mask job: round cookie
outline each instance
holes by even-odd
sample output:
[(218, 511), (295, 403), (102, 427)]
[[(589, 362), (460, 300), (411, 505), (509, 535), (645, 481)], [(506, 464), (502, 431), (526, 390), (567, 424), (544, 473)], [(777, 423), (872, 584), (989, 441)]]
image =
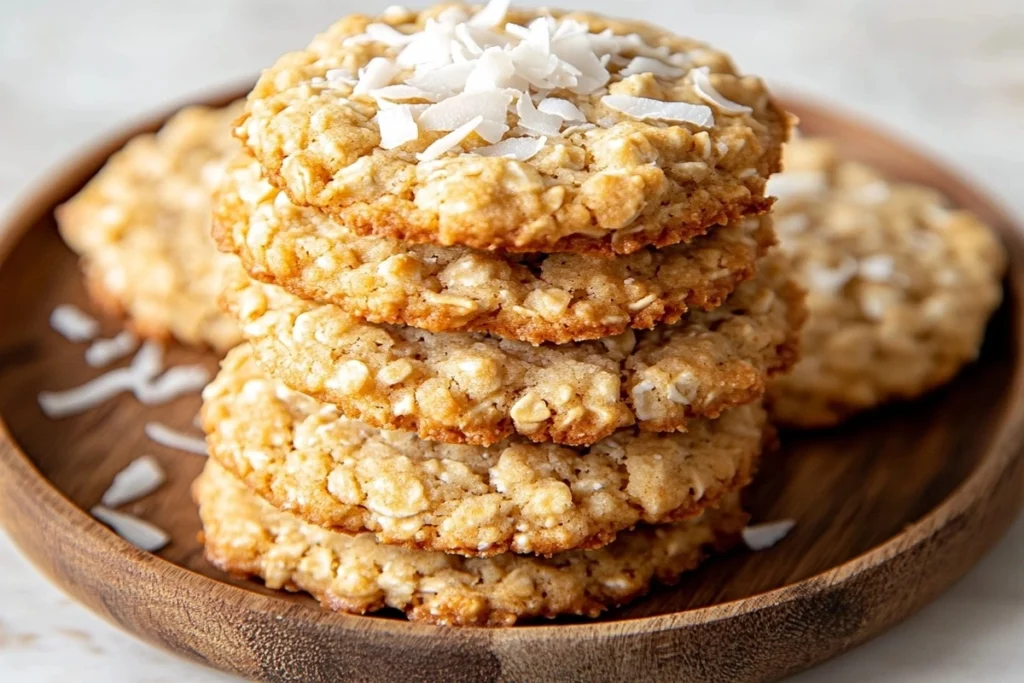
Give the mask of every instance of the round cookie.
[(594, 617), (610, 607), (623, 604), (647, 592), (654, 582), (675, 583), (683, 573), (696, 567), (711, 549), (723, 550), (736, 543), (747, 519), (735, 495), (696, 519), (658, 527), (641, 527), (623, 534), (614, 543), (599, 550), (563, 552), (549, 559), (512, 554), (470, 559), (437, 552), (413, 550), (378, 544), (369, 535), (347, 536), (307, 524), (259, 499), (214, 462), (208, 463), (193, 488), (202, 521), (206, 557), (212, 564), (233, 575), (261, 577), (268, 587), (310, 592), (326, 609), (363, 614), (389, 607), (403, 610), (411, 620), (447, 626), (509, 626), (522, 619), (573, 614)]
[(396, 8), (376, 18), (359, 15), (343, 18), (302, 51), (286, 54), (265, 71), (252, 92), (235, 133), (265, 169), (268, 178), (300, 206), (315, 206), (358, 234), (384, 235), (407, 241), (519, 252), (573, 252), (610, 255), (685, 241), (708, 230), (769, 209), (772, 201), (764, 196), (765, 178), (779, 169), (782, 143), (788, 135), (790, 120), (757, 77), (738, 75), (728, 56), (702, 43), (673, 35), (643, 23), (549, 10), (511, 10), (504, 16), (500, 0), (481, 12), (460, 4), (439, 5), (418, 13)]
[(376, 323), (405, 324), (436, 332), (457, 330), (476, 331), (533, 343), (563, 343), (617, 335), (629, 329), (642, 329), (677, 321), (689, 308), (714, 309), (740, 283), (753, 276), (756, 261), (775, 240), (768, 215), (718, 228), (688, 244), (641, 251), (610, 260), (575, 254), (510, 255), (458, 247), (411, 245), (390, 237), (357, 236), (315, 210), (297, 207), (261, 176), (259, 164), (243, 157), (230, 167), (215, 201), (215, 236), (221, 249), (239, 255), (251, 276), (308, 299), (335, 304), (351, 315)]
[(225, 351), (239, 341), (237, 326), (216, 307), (223, 273), (234, 258), (218, 252), (211, 239), (211, 192), (217, 185), (230, 158), (237, 154), (237, 142), (231, 136), (231, 124), (242, 112), (241, 101), (226, 108), (189, 107), (174, 115), (158, 133), (142, 135), (132, 140), (74, 197), (55, 212), (61, 233), (69, 246), (81, 256), (87, 287), (95, 303), (113, 314), (129, 318), (131, 326), (143, 336), (161, 338), (172, 336), (185, 343)]
[(836, 148), (828, 140), (795, 140), (786, 150), (786, 172), (769, 186), (780, 195), (775, 216), (782, 247), (793, 260), (795, 274), (808, 291), (809, 317), (803, 333), (802, 358), (790, 374), (775, 379), (770, 390), (773, 414), (779, 422), (803, 428), (832, 425), (855, 413), (894, 399), (910, 399), (948, 381), (963, 365), (977, 357), (988, 318), (1000, 303), (1006, 258), (997, 237), (972, 214), (947, 208), (946, 198), (928, 187), (888, 181), (871, 167), (838, 159)]
[(574, 445), (591, 444), (634, 422), (642, 429), (657, 431), (684, 430), (690, 417), (715, 417), (729, 407), (753, 402), (763, 395), (769, 375), (786, 370), (795, 360), (803, 310), (803, 292), (789, 280), (786, 263), (770, 254), (761, 264), (757, 276), (738, 288), (720, 308), (707, 312), (692, 311), (679, 324), (594, 341), (538, 346), (471, 333), (432, 333), (404, 326), (377, 325), (354, 318), (335, 306), (305, 301), (273, 286), (255, 282), (241, 273), (229, 282), (221, 301), (237, 320), (264, 370), (290, 387), (338, 407), (344, 415), (382, 429), (416, 431), (422, 438), (455, 443), (492, 444), (516, 432), (532, 440)]
[(229, 352), (216, 379), (205, 389), (202, 415), (210, 456), (274, 506), (322, 527), (347, 533), (372, 532), (381, 543), (474, 556), (488, 556), (508, 552), (548, 555), (566, 550), (601, 547), (637, 523), (664, 523), (688, 518), (749, 483), (765, 439), (766, 413), (758, 403), (731, 409), (715, 420), (691, 420), (688, 432), (665, 435), (626, 430), (588, 447), (574, 448), (516, 440), (487, 447), (424, 442), (411, 433), (380, 431), (341, 416), (335, 407), (291, 390), (260, 372), (245, 344)]

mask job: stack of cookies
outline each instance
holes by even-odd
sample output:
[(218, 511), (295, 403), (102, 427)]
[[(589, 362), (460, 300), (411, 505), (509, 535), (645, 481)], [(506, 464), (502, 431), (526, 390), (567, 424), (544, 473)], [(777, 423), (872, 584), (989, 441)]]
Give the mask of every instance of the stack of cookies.
[(761, 401), (769, 379), (795, 363), (804, 300), (774, 244), (765, 182), (778, 168), (790, 121), (757, 78), (738, 75), (726, 54), (638, 23), (581, 14), (513, 10), (498, 0), (481, 9), (451, 4), (416, 13), (398, 7), (379, 17), (350, 16), (264, 72), (234, 130), (246, 150), (229, 167), (215, 198), (214, 233), (220, 249), (240, 257), (220, 300), (247, 342), (231, 351), (205, 394), (202, 421), (212, 459), (195, 487), (210, 561), (232, 573), (260, 576), (269, 586), (308, 591), (329, 608), (360, 613), (388, 607), (439, 624), (497, 625), (535, 616), (596, 615), (694, 567), (709, 548), (728, 546), (745, 524), (738, 493), (750, 481), (770, 431)]

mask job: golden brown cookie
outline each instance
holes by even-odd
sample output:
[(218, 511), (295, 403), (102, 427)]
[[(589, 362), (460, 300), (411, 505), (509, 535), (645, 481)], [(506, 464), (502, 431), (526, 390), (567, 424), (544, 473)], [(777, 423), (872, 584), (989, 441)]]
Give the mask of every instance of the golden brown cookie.
[(691, 420), (687, 432), (667, 435), (625, 430), (589, 447), (572, 448), (514, 440), (487, 447), (424, 442), (411, 433), (380, 431), (341, 416), (336, 408), (284, 387), (280, 382), (268, 378), (256, 366), (247, 344), (230, 351), (217, 378), (205, 389), (202, 419), (210, 456), (272, 504), (311, 523), (346, 533), (372, 532), (378, 542), (477, 557), (510, 552), (549, 555), (565, 550), (601, 547), (637, 523), (664, 523), (688, 518), (749, 483), (765, 438), (766, 414), (758, 403), (729, 410), (716, 420)]
[(243, 157), (230, 167), (215, 202), (215, 235), (221, 249), (238, 254), (252, 276), (304, 298), (334, 304), (347, 313), (374, 323), (406, 324), (431, 331), (477, 331), (533, 343), (563, 343), (617, 335), (629, 329), (646, 329), (658, 324), (676, 322), (690, 308), (713, 309), (738, 285), (753, 275), (756, 261), (774, 241), (769, 215), (718, 228), (688, 244), (641, 251), (611, 260), (575, 254), (508, 255), (466, 248), (407, 244), (391, 237), (358, 236), (312, 209), (297, 207), (260, 175), (258, 163)]
[(831, 425), (852, 414), (890, 400), (912, 398), (948, 381), (963, 365), (977, 357), (988, 318), (1000, 303), (1006, 258), (997, 237), (971, 213), (948, 208), (945, 198), (928, 187), (887, 181), (879, 172), (860, 164), (841, 160), (831, 141), (795, 140), (786, 151), (786, 172), (769, 184), (780, 195), (776, 219), (782, 247), (793, 260), (795, 274), (808, 291), (809, 315), (803, 338), (803, 357), (791, 373), (775, 380), (771, 389), (774, 416), (782, 423), (807, 427)]
[(707, 312), (691, 311), (679, 324), (588, 342), (538, 346), (471, 333), (432, 333), (404, 326), (376, 325), (354, 318), (335, 306), (304, 301), (274, 286), (257, 283), (243, 274), (231, 279), (223, 298), (225, 306), (239, 322), (263, 370), (290, 387), (338, 407), (342, 414), (382, 429), (415, 431), (423, 438), (454, 443), (493, 444), (516, 432), (532, 440), (577, 445), (592, 444), (622, 427), (637, 424), (642, 430), (682, 431), (691, 417), (716, 417), (725, 409), (759, 400), (770, 375), (786, 370), (796, 359), (798, 332), (803, 316), (803, 292), (789, 280), (786, 264), (770, 254), (762, 263), (755, 278), (740, 286), (720, 308)]
[(439, 5), (418, 13), (398, 8), (375, 18), (359, 15), (341, 19), (302, 51), (286, 54), (264, 73), (250, 95), (236, 134), (265, 169), (267, 177), (298, 205), (318, 208), (356, 233), (387, 236), (411, 242), (524, 252), (631, 253), (645, 247), (674, 244), (771, 207), (763, 191), (766, 178), (779, 169), (780, 147), (788, 135), (790, 121), (757, 77), (738, 75), (728, 56), (706, 45), (641, 23), (551, 10), (510, 10), (505, 16), (498, 1), (482, 12), (463, 5)]
[(573, 614), (594, 617), (610, 607), (623, 604), (647, 592), (654, 582), (674, 584), (681, 574), (696, 567), (711, 549), (724, 549), (735, 543), (747, 520), (734, 494), (719, 508), (692, 520), (659, 527), (643, 526), (621, 535), (615, 543), (598, 550), (563, 552), (549, 559), (513, 554), (471, 559), (435, 552), (405, 549), (376, 543), (370, 535), (348, 536), (307, 524), (261, 500), (216, 464), (210, 461), (194, 485), (194, 495), (200, 507), (206, 555), (211, 563), (232, 575), (261, 577), (268, 587), (310, 592), (326, 609), (363, 614), (389, 607), (403, 610), (411, 620), (449, 626), (509, 626), (522, 619)]
[(81, 257), (87, 286), (95, 302), (110, 313), (127, 317), (133, 328), (143, 336), (164, 338), (172, 336), (185, 343), (227, 350), (239, 341), (237, 326), (216, 307), (222, 275), (234, 258), (218, 252), (211, 241), (211, 192), (220, 180), (228, 160), (237, 154), (238, 143), (231, 136), (231, 124), (243, 110), (241, 101), (226, 108), (189, 107), (172, 117), (158, 133), (138, 136), (115, 154), (83, 190), (56, 211), (62, 237)]

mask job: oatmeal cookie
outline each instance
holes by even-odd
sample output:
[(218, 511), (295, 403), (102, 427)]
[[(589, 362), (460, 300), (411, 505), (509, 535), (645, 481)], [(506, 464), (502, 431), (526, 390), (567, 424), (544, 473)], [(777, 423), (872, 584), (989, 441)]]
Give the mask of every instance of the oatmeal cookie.
[(642, 429), (660, 431), (684, 430), (690, 417), (715, 417), (729, 407), (753, 402), (762, 396), (768, 375), (787, 369), (796, 358), (798, 330), (803, 318), (803, 292), (789, 280), (785, 264), (771, 254), (761, 262), (756, 276), (736, 290), (720, 308), (707, 312), (692, 311), (678, 324), (594, 341), (540, 346), (465, 332), (434, 333), (403, 326), (377, 325), (356, 319), (335, 306), (305, 301), (273, 286), (255, 282), (242, 273), (230, 279), (222, 298), (226, 309), (238, 320), (263, 370), (290, 387), (338, 407), (342, 414), (382, 429), (415, 431), (423, 438), (454, 443), (493, 444), (516, 432), (533, 440), (575, 445), (591, 444), (634, 422)]
[(625, 430), (588, 447), (572, 448), (513, 439), (488, 447), (426, 442), (407, 432), (380, 431), (340, 415), (335, 407), (289, 389), (258, 370), (247, 345), (230, 351), (217, 378), (205, 389), (202, 419), (211, 457), (279, 509), (326, 528), (347, 533), (372, 532), (381, 543), (474, 556), (489, 556), (510, 551), (548, 555), (565, 550), (601, 547), (637, 523), (663, 523), (690, 518), (749, 482), (765, 437), (766, 413), (758, 403), (731, 409), (715, 420), (693, 420), (687, 432), (667, 435)]
[(610, 260), (575, 254), (509, 255), (466, 248), (407, 244), (391, 237), (357, 236), (313, 209), (295, 207), (284, 194), (260, 177), (259, 164), (244, 157), (230, 167), (215, 201), (215, 236), (221, 249), (239, 255), (251, 276), (308, 299), (336, 305), (351, 315), (376, 323), (405, 324), (435, 332), (459, 330), (477, 331), (533, 343), (563, 343), (617, 335), (631, 328), (642, 329), (677, 321), (689, 308), (714, 309), (741, 283), (753, 275), (756, 261), (775, 240), (768, 215), (721, 227), (689, 244), (644, 250)]
[(765, 179), (780, 168), (781, 144), (788, 136), (790, 120), (757, 77), (739, 75), (727, 55), (695, 40), (678, 37), (643, 23), (549, 10), (503, 10), (497, 1), (481, 12), (460, 4), (439, 5), (419, 13), (396, 8), (376, 18), (359, 15), (343, 18), (302, 51), (286, 54), (264, 72), (250, 96), (235, 133), (259, 161), (271, 182), (286, 191), (296, 205), (318, 208), (358, 234), (379, 234), (411, 242), (524, 252), (630, 253), (650, 245), (662, 247), (705, 233), (709, 227), (767, 211), (772, 201), (764, 196)]
[(218, 252), (210, 237), (211, 192), (218, 183), (229, 160), (237, 153), (237, 142), (231, 136), (231, 123), (242, 111), (241, 101), (221, 110), (193, 106), (174, 115), (158, 133), (138, 136), (110, 158), (104, 168), (74, 197), (55, 212), (62, 235), (70, 247), (80, 255), (88, 290), (98, 305), (113, 314), (127, 316), (133, 328), (143, 336), (162, 338), (172, 336), (187, 344), (206, 345), (223, 352), (239, 341), (237, 326), (216, 307), (222, 275), (233, 257)]
[(840, 160), (831, 142), (820, 140), (797, 140), (786, 149), (786, 171), (772, 187), (780, 194), (776, 218), (782, 246), (794, 262), (794, 272), (808, 291), (809, 315), (803, 338), (803, 358), (789, 375), (774, 380), (771, 391), (774, 414), (780, 422), (802, 427), (828, 426), (857, 412), (891, 400), (912, 398), (948, 381), (963, 365), (977, 357), (988, 319), (1001, 301), (1006, 256), (996, 236), (971, 213), (948, 208), (945, 198), (928, 187), (887, 181), (880, 173), (861, 164)]
[(646, 593), (654, 582), (674, 584), (683, 573), (696, 567), (711, 549), (723, 550), (735, 543), (747, 520), (735, 494), (696, 519), (658, 527), (643, 526), (621, 535), (613, 544), (597, 550), (563, 552), (549, 559), (511, 554), (485, 558), (467, 558), (436, 552), (399, 548), (376, 543), (370, 535), (348, 536), (308, 524), (262, 501), (218, 465), (211, 461), (192, 487), (202, 518), (206, 557), (212, 564), (235, 576), (260, 577), (269, 588), (311, 592), (326, 609), (362, 614), (389, 607), (403, 610), (411, 620), (449, 626), (509, 626), (522, 619), (573, 614), (596, 617), (607, 608), (622, 604)]

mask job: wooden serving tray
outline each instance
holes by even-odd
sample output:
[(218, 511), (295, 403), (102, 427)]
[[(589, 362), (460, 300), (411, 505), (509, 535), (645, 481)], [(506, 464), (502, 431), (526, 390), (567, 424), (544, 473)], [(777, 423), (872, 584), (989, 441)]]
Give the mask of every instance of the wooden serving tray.
[[(25, 554), (62, 589), (101, 615), (148, 642), (243, 677), (280, 681), (369, 680), (527, 681), (600, 680), (763, 681), (799, 671), (868, 640), (921, 607), (967, 571), (1005, 531), (1024, 500), (1022, 367), (1021, 363), (1024, 251), (1021, 234), (998, 207), (959, 178), (888, 135), (802, 101), (790, 100), (805, 133), (835, 136), (850, 156), (876, 164), (894, 176), (935, 185), (1000, 231), (1012, 256), (1005, 303), (991, 325), (981, 359), (943, 389), (917, 401), (876, 410), (832, 431), (783, 435), (783, 452), (767, 461), (749, 499), (755, 521), (796, 518), (794, 532), (773, 549), (757, 553), (738, 551), (712, 561), (680, 582), (596, 620), (567, 619), (496, 629), (446, 629), (409, 623), (395, 614), (360, 617), (323, 612), (311, 598), (268, 591), (256, 582), (230, 580), (204, 561), (196, 536), (200, 526), (188, 487), (203, 465), (202, 458), (161, 448), (143, 436), (143, 423), (155, 419), (181, 429), (190, 428), (200, 400), (193, 396), (150, 409), (125, 396), (77, 417), (54, 422), (43, 416), (35, 400), (39, 390), (71, 387), (98, 374), (82, 361), (83, 346), (69, 343), (50, 330), (47, 317), (57, 304), (69, 302), (89, 308), (74, 256), (58, 239), (52, 208), (75, 192), (130, 135), (157, 127), (157, 119), (70, 162), (12, 218), (0, 243), (0, 519)], [(170, 475), (167, 485), (128, 509), (172, 532), (174, 542), (155, 556), (135, 549), (83, 512), (97, 502), (116, 472), (143, 453), (154, 453)], [(170, 362), (217, 361), (210, 355), (174, 347)]]

